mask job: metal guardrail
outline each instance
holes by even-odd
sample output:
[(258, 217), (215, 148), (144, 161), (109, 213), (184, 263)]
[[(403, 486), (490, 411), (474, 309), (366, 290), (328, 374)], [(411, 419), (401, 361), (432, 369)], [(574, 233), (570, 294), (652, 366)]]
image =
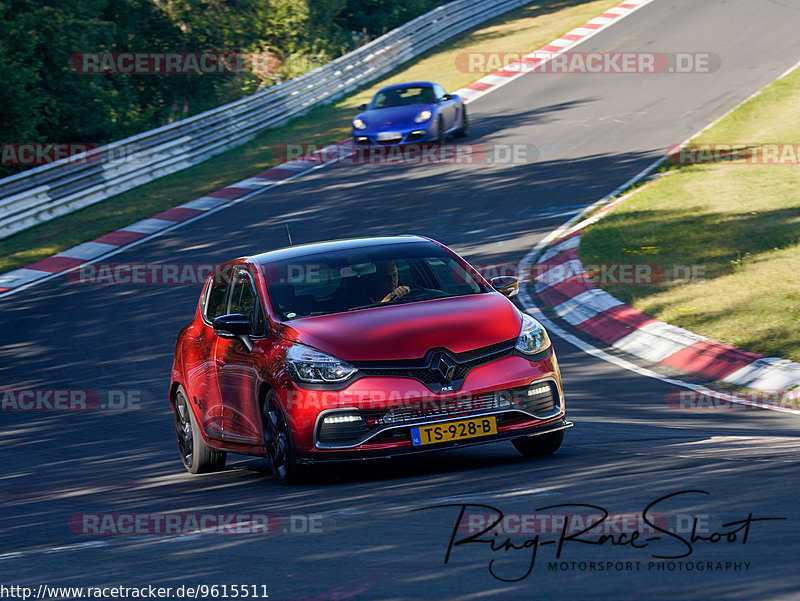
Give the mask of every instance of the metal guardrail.
[(355, 50), (305, 74), (247, 97), (172, 124), (157, 128), (60, 161), (34, 168), (0, 180), (0, 239), (51, 219), (83, 208), (120, 193), (196, 164), (224, 151), (249, 141), (264, 129), (301, 114), (315, 106), (329, 102), (366, 84), (440, 43), (484, 21), (530, 2), (530, 0), (455, 0), (423, 15)]

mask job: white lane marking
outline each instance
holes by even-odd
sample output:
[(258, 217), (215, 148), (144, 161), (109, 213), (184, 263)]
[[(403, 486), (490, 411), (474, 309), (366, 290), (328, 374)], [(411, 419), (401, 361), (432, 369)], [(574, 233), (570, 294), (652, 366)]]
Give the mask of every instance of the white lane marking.
[(227, 200), (223, 198), (211, 197), (202, 197), (180, 205), (176, 208), (186, 208), (200, 210), (206, 210), (217, 207), (227, 202)]
[[(580, 243), (580, 236), (574, 236), (552, 246), (539, 258), (539, 262), (545, 262), (563, 251), (573, 249), (579, 247)], [(584, 210), (580, 209), (574, 213)]]
[(90, 259), (99, 256), (116, 248), (116, 246), (110, 244), (94, 242), (86, 242), (59, 253), (54, 256), (82, 259)]
[(273, 184), (276, 180), (251, 177), (229, 185), (228, 188), (249, 189), (259, 189)]
[(661, 321), (655, 321), (642, 326), (628, 335), (612, 344), (613, 347), (652, 362), (657, 363), (678, 352), (696, 343), (708, 339), (706, 337)]
[(174, 224), (175, 222), (162, 219), (152, 218), (145, 219), (123, 228), (126, 231), (151, 234), (168, 227)]
[(38, 279), (43, 277), (43, 274), (48, 274), (46, 271), (27, 268), (20, 268), (0, 275), (0, 287), (12, 287), (21, 286), (31, 282), (36, 283)]
[(573, 325), (579, 324), (609, 309), (623, 304), (622, 302), (606, 292), (597, 288), (592, 288), (560, 304), (554, 308), (557, 314), (569, 323)]
[(772, 391), (786, 390), (800, 381), (800, 365), (789, 360), (772, 357), (763, 357), (725, 377), (724, 380), (734, 385), (739, 385), (754, 389)]
[(563, 37), (552, 41), (547, 44), (549, 46), (566, 47), (574, 44), (576, 40), (563, 39)]
[[(556, 284), (569, 280), (580, 282), (587, 281), (586, 273), (581, 262), (577, 259), (572, 259), (567, 261), (547, 267), (547, 264), (540, 261), (537, 267), (537, 271), (535, 279), (535, 288), (538, 293)], [(541, 268), (544, 264), (545, 268)]]

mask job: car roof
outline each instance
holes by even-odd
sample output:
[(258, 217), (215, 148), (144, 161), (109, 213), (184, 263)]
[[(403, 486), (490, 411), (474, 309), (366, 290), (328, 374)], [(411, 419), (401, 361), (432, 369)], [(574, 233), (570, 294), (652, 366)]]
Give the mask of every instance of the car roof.
[(427, 238), (415, 235), (399, 235), (397, 236), (369, 237), (336, 240), (312, 243), (292, 246), (266, 252), (248, 257), (250, 262), (262, 265), (274, 262), (322, 253), (378, 246), (394, 245), (414, 243), (425, 243), (439, 247), (436, 243)]
[(412, 82), (408, 82), (393, 84), (382, 87), (379, 91), (404, 88), (411, 87), (432, 87), (437, 84), (429, 81), (416, 81)]

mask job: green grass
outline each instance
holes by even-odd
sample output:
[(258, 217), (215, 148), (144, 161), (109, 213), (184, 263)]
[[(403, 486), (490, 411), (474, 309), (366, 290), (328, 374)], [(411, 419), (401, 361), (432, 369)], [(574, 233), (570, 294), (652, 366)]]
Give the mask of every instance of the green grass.
[(320, 107), (280, 128), (267, 130), (249, 143), (219, 155), (203, 163), (108, 199), (93, 206), (24, 231), (0, 241), (0, 273), (23, 266), (132, 223), (166, 209), (194, 199), (248, 177), (282, 162), (272, 157), (272, 149), (277, 145), (291, 143), (325, 145), (349, 137), (350, 123), (358, 105), (367, 101), (379, 87), (388, 83), (426, 79), (437, 81), (450, 91), (460, 88), (481, 77), (480, 73), (465, 73), (455, 67), (457, 55), (466, 52), (530, 52), (615, 5), (620, 0), (540, 0), (495, 19), (433, 49), (421, 57), (399, 68), (380, 81), (332, 104)]
[[(654, 317), (752, 351), (800, 362), (800, 168), (796, 166), (718, 163), (677, 167), (672, 173), (640, 188), (606, 217), (585, 231), (579, 251), (584, 263), (656, 263), (664, 266), (668, 277), (675, 265), (694, 266), (699, 278), (669, 281), (654, 285), (603, 286), (608, 292)], [(800, 138), (800, 70), (794, 72), (739, 108), (692, 142), (745, 144), (798, 142)]]

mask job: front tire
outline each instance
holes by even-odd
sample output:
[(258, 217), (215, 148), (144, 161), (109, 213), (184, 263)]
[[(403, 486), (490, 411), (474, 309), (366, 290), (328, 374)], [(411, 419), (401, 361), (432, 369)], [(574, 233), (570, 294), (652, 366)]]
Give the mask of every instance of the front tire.
[(462, 138), (467, 136), (469, 127), (469, 124), (466, 106), (462, 106), (462, 114), (460, 127), (452, 133), (455, 137)]
[(220, 471), (224, 469), (226, 461), (226, 453), (212, 450), (207, 447), (202, 439), (198, 423), (182, 389), (179, 389), (175, 397), (174, 407), (176, 433), (181, 460), (186, 470), (193, 474), (208, 473)]
[(277, 394), (273, 391), (268, 394), (262, 403), (262, 421), (267, 461), (274, 475), (279, 482), (286, 485), (298, 483), (303, 479), (305, 473), (297, 461), (298, 455), (288, 423), (278, 401)]
[(558, 450), (562, 443), (564, 438), (564, 429), (549, 433), (536, 436), (512, 439), (512, 443), (519, 453), (528, 457), (549, 455), (554, 453)]
[(442, 144), (445, 142), (444, 125), (444, 121), (440, 115), (437, 120), (437, 137), (431, 141), (434, 144)]

